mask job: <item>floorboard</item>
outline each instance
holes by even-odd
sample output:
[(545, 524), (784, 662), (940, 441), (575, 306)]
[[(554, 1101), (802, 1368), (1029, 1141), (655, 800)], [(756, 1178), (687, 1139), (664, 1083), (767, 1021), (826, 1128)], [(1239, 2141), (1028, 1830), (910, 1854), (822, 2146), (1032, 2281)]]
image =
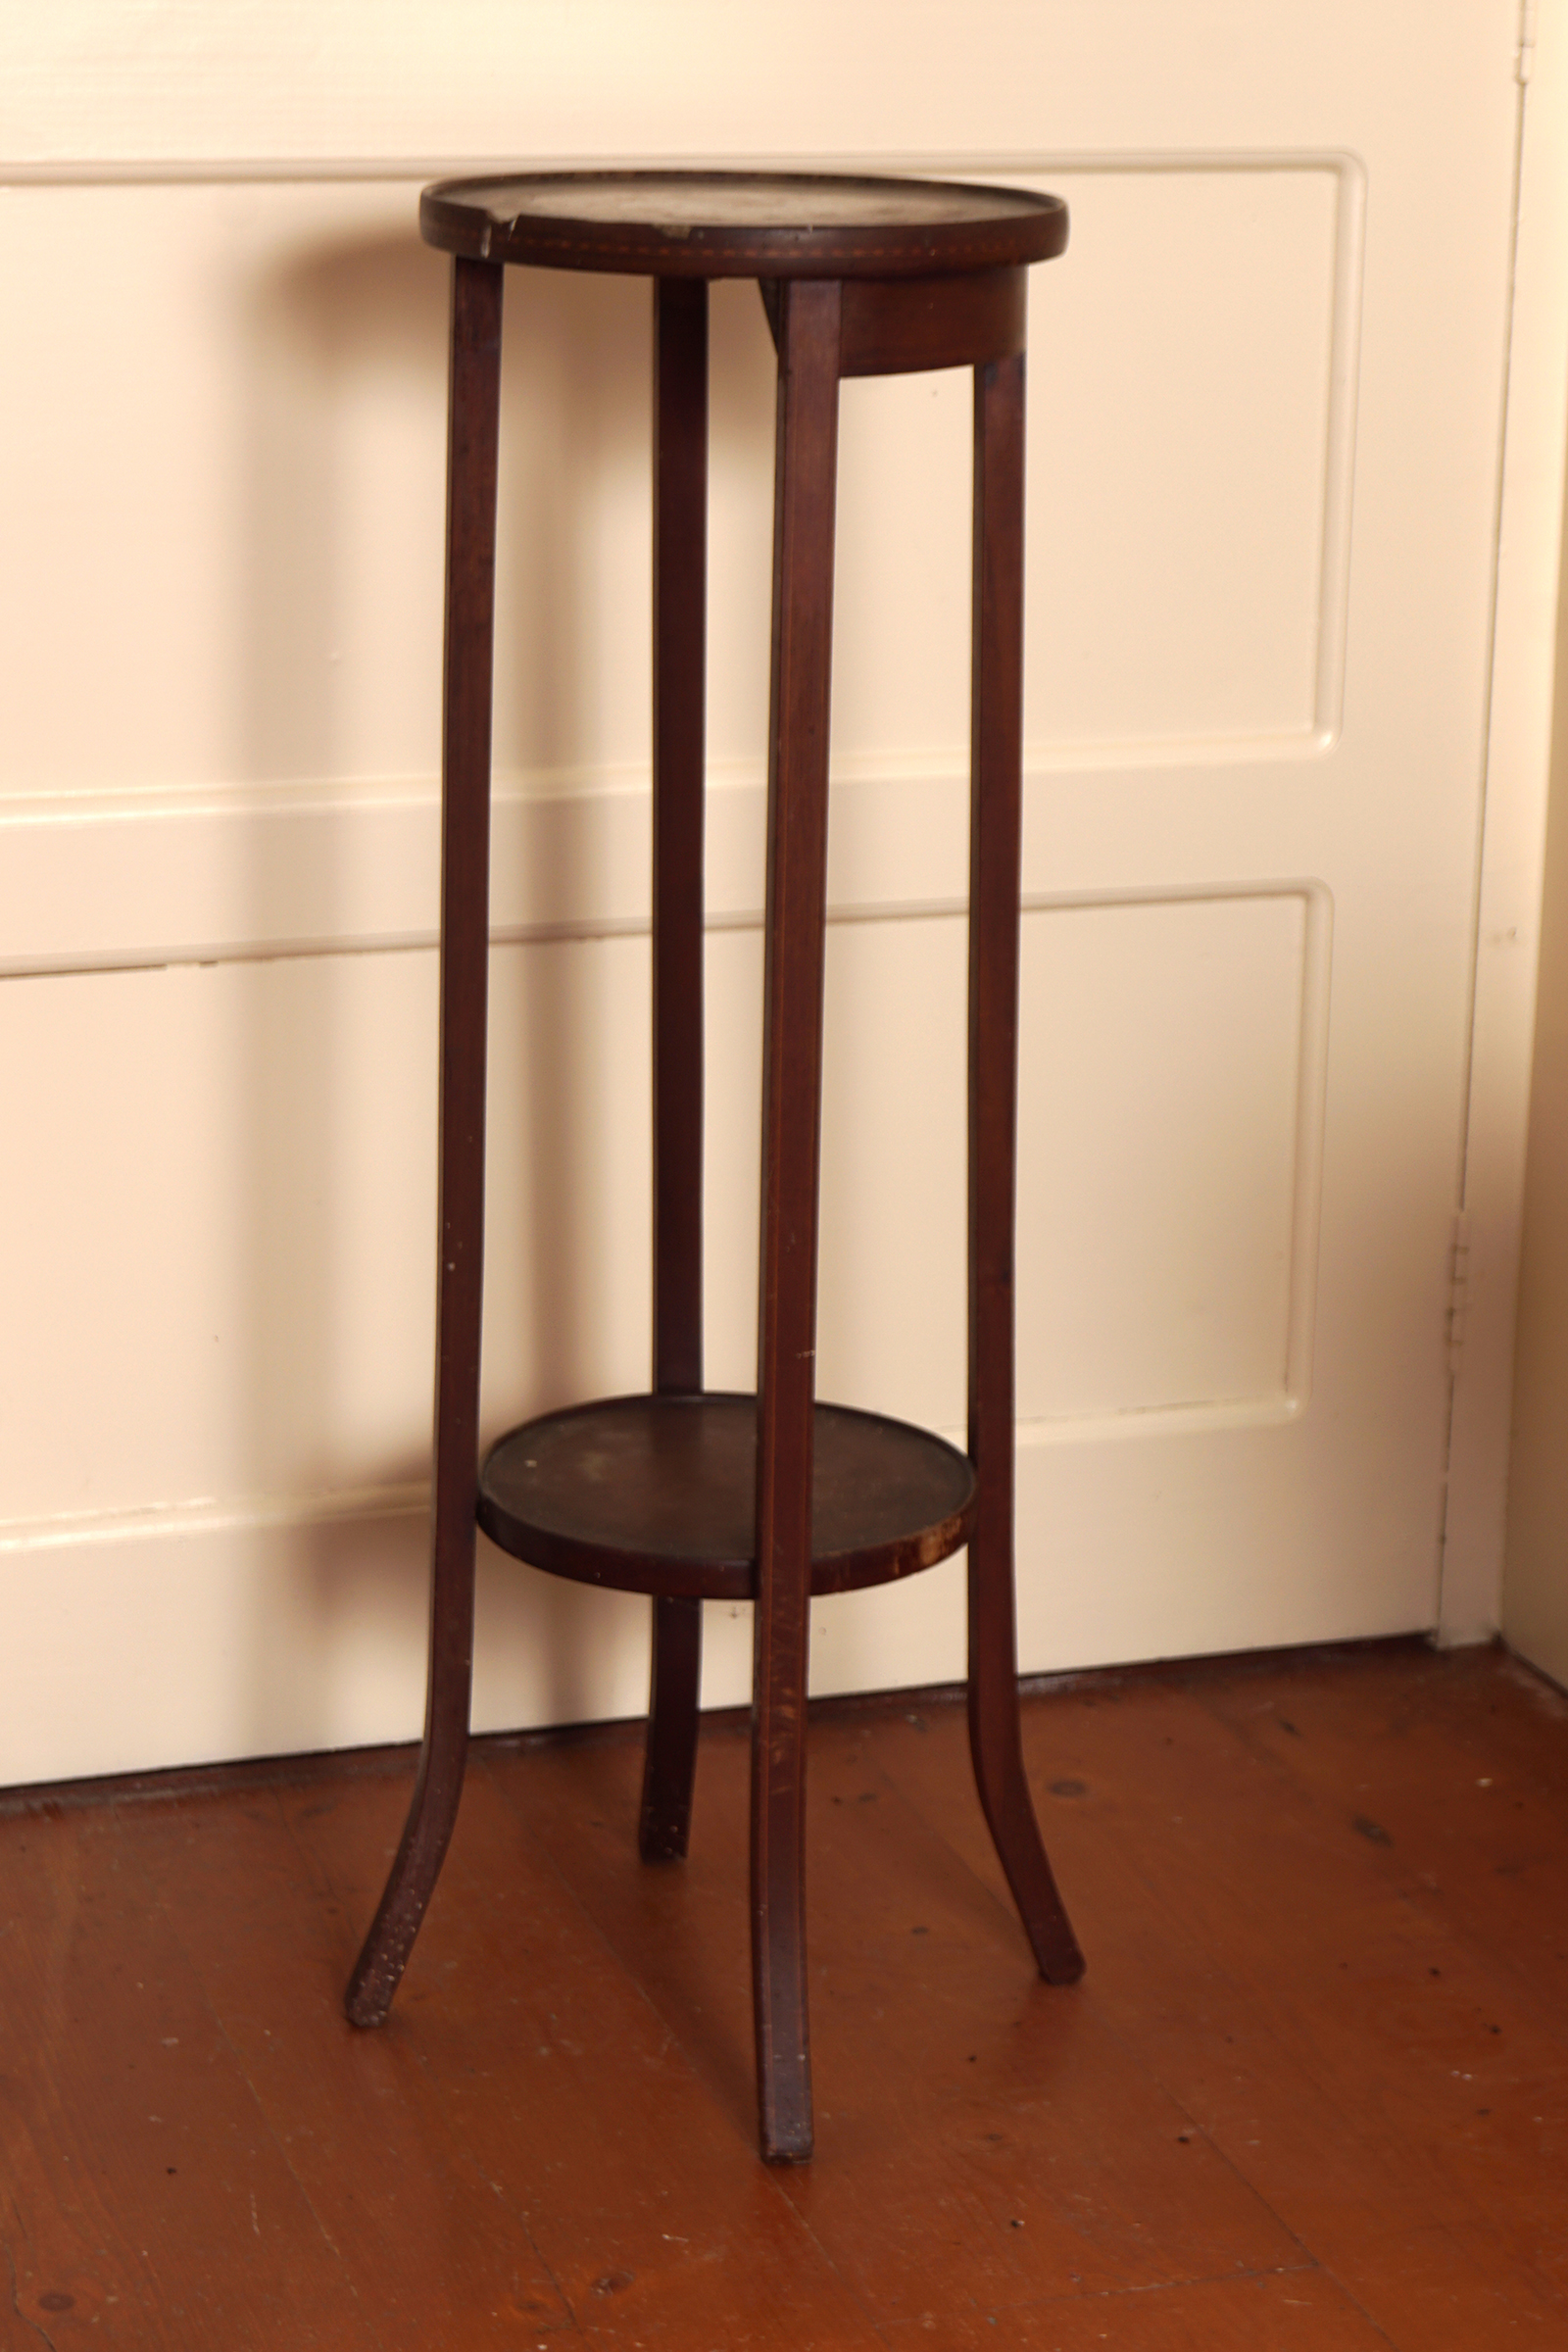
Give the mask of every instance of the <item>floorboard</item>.
[(770, 2172), (755, 2159), (747, 1936), (747, 1730), (731, 1718), (705, 1727), (689, 1861), (647, 1869), (636, 1861), (637, 1728), (479, 1743), (451, 1854), (390, 2022), (368, 2035), (345, 2025), (340, 1991), (402, 1822), (409, 1757), (332, 1758), (0, 1798), (0, 2347), (301, 2347), (368, 2352), (476, 2352), (499, 2346), (872, 2352), (874, 2347), (1347, 2352), (1568, 2345), (1568, 1702), (1497, 1650), (1444, 1655), (1404, 1642), (1085, 1677), (1027, 1698), (1025, 1750), (1050, 1847), (1091, 1967), (1073, 1989), (1040, 1983), (1006, 1895), (969, 1782), (961, 1706), (940, 1693), (818, 1708), (810, 1734), (808, 1911), (818, 2153), (811, 2167)]

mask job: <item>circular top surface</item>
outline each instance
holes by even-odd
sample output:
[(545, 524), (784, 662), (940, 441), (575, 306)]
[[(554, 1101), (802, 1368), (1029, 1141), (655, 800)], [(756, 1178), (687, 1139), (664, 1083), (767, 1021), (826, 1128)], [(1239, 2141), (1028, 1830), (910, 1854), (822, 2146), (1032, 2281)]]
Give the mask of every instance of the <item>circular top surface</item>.
[(872, 278), (949, 274), (1032, 263), (1061, 253), (1067, 241), (1067, 207), (1055, 197), (1013, 189), (890, 177), (751, 172), (595, 172), (531, 174), (440, 182), (423, 191), (420, 229), (428, 243), (467, 258), (544, 267), (654, 275)]
[[(539, 1568), (629, 1590), (751, 1598), (756, 1573), (757, 1402), (753, 1396), (710, 1393), (693, 1396), (646, 1396), (601, 1400), (541, 1418), (502, 1438), (485, 1458), (479, 1478), (479, 1523), (503, 1547)], [(813, 1591), (845, 1590), (911, 1572), (949, 1554), (969, 1535), (976, 1494), (972, 1462), (940, 1438), (875, 1414), (820, 1403), (815, 1406), (812, 1475)]]

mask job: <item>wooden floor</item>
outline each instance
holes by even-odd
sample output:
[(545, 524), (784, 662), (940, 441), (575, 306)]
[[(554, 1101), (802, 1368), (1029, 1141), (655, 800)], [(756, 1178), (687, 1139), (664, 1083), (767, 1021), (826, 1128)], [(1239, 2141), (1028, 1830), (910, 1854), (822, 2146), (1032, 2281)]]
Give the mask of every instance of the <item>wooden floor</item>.
[(744, 1726), (725, 1719), (706, 1733), (690, 1863), (646, 1870), (632, 1850), (638, 1757), (632, 1732), (483, 1745), (442, 1883), (390, 2024), (361, 2035), (342, 2021), (339, 1994), (402, 1819), (411, 1764), (399, 1753), (0, 1802), (0, 2345), (427, 2352), (571, 2346), (1074, 2352), (1440, 2352), (1568, 2345), (1568, 1703), (1497, 1651), (1448, 1654), (1402, 1643), (1090, 1678), (1029, 1698), (1025, 1740), (1049, 1840), (1090, 1965), (1080, 1987), (1054, 1991), (1033, 1977), (970, 1791), (959, 1706), (930, 1695), (823, 1711), (811, 1733), (811, 1891), (817, 2158), (808, 2170), (768, 2172), (754, 2157), (746, 1952)]

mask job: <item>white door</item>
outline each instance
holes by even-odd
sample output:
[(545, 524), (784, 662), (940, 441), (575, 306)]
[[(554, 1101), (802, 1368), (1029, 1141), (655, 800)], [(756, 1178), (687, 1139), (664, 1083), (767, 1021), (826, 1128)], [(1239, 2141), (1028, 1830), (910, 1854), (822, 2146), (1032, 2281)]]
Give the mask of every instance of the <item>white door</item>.
[[(981, 0), (972, 7), (605, 1), (498, 33), (496, 11), (288, 0), (260, 18), (169, 7), (126, 41), (116, 0), (62, 0), (0, 32), (13, 111), (0, 260), (26, 365), (8, 371), (0, 750), (0, 1086), (33, 1110), (0, 1158), (7, 1364), (0, 1376), (0, 1774), (13, 1779), (408, 1735), (418, 1723), (431, 1304), (433, 928), (444, 274), (412, 232), (418, 180), (468, 162), (737, 161), (900, 168), (1048, 185), (1072, 204), (1072, 244), (1031, 292), (1030, 576), (1019, 1329), (1020, 1654), (1027, 1669), (1387, 1632), (1436, 1620), (1449, 1380), (1446, 1305), (1463, 1138), (1519, 107), (1516, 0), (1332, 0), (1290, 12), (1226, 0)], [(647, 290), (630, 280), (509, 287), (498, 817), (495, 1089), (486, 1410), (493, 1422), (647, 1378)], [(962, 1424), (962, 1020), (968, 483), (966, 386), (949, 375), (844, 390), (820, 1388), (952, 1430)], [(751, 1380), (771, 359), (754, 289), (714, 301), (710, 1380)], [(645, 1691), (644, 1609), (486, 1565), (476, 1715), (486, 1725), (632, 1711)], [(822, 1607), (817, 1689), (949, 1679), (962, 1672), (960, 1566)], [(708, 1696), (744, 1694), (749, 1629), (713, 1612)]]
[[(1072, 203), (1069, 255), (1034, 277), (1031, 322), (1030, 663), (1019, 1252), (1019, 1650), (1029, 1668), (1386, 1633), (1437, 1623), (1450, 1384), (1449, 1288), (1462, 1167), (1519, 93), (1515, 11), (1506, 4), (1445, 12), (1313, 11), (1223, 67), (1200, 25), (1184, 71), (1140, 9), (1121, 18), (1114, 161), (1029, 171)], [(961, 662), (933, 662), (931, 608), (960, 578), (962, 392), (908, 391), (897, 459), (884, 436), (882, 386), (848, 396), (844, 659), (875, 682), (840, 692), (839, 955), (843, 1032), (831, 1103), (823, 1383), (956, 1427), (961, 1424), (959, 1257), (951, 1241), (962, 1209), (957, 1096), (962, 955), (956, 769)], [(818, 1613), (819, 1681), (897, 1680), (926, 1663), (900, 1596)], [(946, 537), (925, 512), (945, 427)], [(874, 527), (857, 512), (857, 475), (886, 477)], [(925, 761), (878, 757), (897, 713)], [(1141, 149), (1128, 118), (1160, 124), (1159, 148)], [(959, 1579), (943, 1592), (956, 1656)]]

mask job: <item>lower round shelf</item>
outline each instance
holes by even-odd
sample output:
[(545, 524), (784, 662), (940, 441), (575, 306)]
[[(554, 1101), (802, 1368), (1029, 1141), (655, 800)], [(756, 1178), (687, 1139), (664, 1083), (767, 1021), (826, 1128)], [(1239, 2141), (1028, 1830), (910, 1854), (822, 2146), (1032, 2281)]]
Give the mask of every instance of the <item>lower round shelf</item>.
[[(755, 1590), (756, 1399), (749, 1396), (708, 1394), (692, 1396), (643, 1396), (591, 1402), (527, 1423), (500, 1440), (481, 1466), (478, 1524), (506, 1551), (539, 1568), (580, 1581), (651, 1593), (749, 1600)], [(846, 1407), (818, 1403), (813, 1418), (813, 1593), (884, 1583), (934, 1564), (969, 1540), (977, 1502), (970, 1459), (943, 1440), (904, 1423)]]

